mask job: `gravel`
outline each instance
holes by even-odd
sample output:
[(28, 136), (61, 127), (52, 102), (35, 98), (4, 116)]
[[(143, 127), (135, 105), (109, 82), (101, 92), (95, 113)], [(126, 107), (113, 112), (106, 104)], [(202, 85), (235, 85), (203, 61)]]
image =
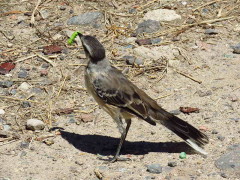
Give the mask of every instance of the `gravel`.
[(151, 165), (147, 165), (147, 171), (151, 173), (158, 174), (162, 173), (162, 166), (159, 164), (149, 164)]

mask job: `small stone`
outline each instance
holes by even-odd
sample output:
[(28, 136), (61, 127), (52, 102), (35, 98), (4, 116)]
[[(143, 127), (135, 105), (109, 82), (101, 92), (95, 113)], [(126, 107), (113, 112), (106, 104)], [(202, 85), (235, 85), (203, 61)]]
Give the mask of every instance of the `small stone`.
[(126, 61), (127, 64), (132, 65), (133, 65), (136, 59), (136, 57), (134, 56), (123, 56), (122, 59)]
[(240, 144), (236, 144), (228, 146), (228, 150), (240, 150)]
[(12, 48), (13, 46), (13, 44), (12, 43), (8, 43), (7, 46), (8, 48)]
[(36, 119), (31, 119), (27, 120), (27, 126), (26, 124), (27, 129), (35, 131), (36, 130), (43, 130), (45, 126), (44, 122), (40, 120)]
[(27, 152), (26, 151), (22, 151), (20, 155), (21, 159), (22, 158), (27, 155)]
[(149, 164), (151, 165), (147, 165), (147, 171), (151, 173), (159, 174), (162, 173), (162, 166), (159, 164)]
[(24, 109), (25, 108), (31, 107), (31, 106), (30, 102), (26, 101), (23, 101), (21, 105)]
[(185, 159), (186, 157), (186, 153), (185, 152), (181, 152), (179, 156), (180, 159)]
[(49, 146), (53, 144), (54, 144), (54, 143), (53, 139), (45, 139), (43, 142), (47, 145)]
[(155, 10), (149, 11), (144, 15), (143, 19), (147, 20), (148, 19), (158, 21), (172, 21), (177, 19), (181, 19), (181, 16), (177, 14), (174, 10), (164, 9), (157, 9)]
[(236, 44), (238, 45), (232, 46), (230, 47), (233, 49), (233, 53), (238, 54), (240, 54), (240, 43)]
[(4, 113), (6, 112), (2, 109), (0, 109), (0, 115), (6, 114)]
[(68, 25), (87, 25), (94, 24), (99, 21), (103, 18), (103, 14), (100, 12), (86, 12), (88, 13), (80, 14), (81, 15), (71, 17), (67, 22)]
[(3, 130), (8, 131), (10, 131), (12, 129), (10, 125), (5, 124), (4, 126), (3, 124)]
[(161, 42), (161, 38), (155, 38), (151, 39), (152, 44), (157, 44)]
[(240, 122), (240, 118), (231, 118), (229, 119), (236, 122)]
[(216, 137), (221, 141), (222, 141), (226, 138), (224, 136), (220, 135)]
[(81, 117), (81, 121), (82, 121), (86, 123), (88, 122), (92, 122), (94, 118), (93, 117), (91, 114), (82, 114)]
[(46, 69), (42, 69), (41, 71), (40, 69), (40, 76), (47, 76), (48, 75), (48, 71)]
[(63, 11), (66, 10), (66, 6), (60, 6), (60, 8), (59, 9)]
[(227, 178), (227, 175), (225, 173), (221, 173), (221, 177), (226, 178)]
[(233, 150), (224, 154), (218, 159), (215, 162), (215, 166), (220, 169), (223, 170), (232, 170), (237, 172), (240, 173), (240, 149), (235, 149), (237, 150)]
[(10, 89), (9, 92), (9, 94), (14, 95), (17, 93), (17, 89)]
[(179, 109), (175, 109), (177, 110), (173, 110), (169, 112), (174, 115), (178, 115), (182, 113), (181, 112)]
[(159, 21), (152, 20), (148, 19), (149, 20), (146, 20), (139, 24), (137, 30), (136, 28), (136, 32), (137, 36), (138, 34), (147, 33), (152, 33), (158, 31), (160, 29), (160, 25)]
[(76, 123), (76, 119), (75, 121), (74, 117), (71, 117), (68, 122), (69, 123)]
[(197, 94), (200, 96), (198, 97), (203, 97), (212, 95), (212, 91), (210, 90), (205, 91), (199, 90), (198, 89)]
[(139, 39), (135, 41), (139, 46), (144, 45), (148, 45), (152, 44), (152, 43), (151, 39)]
[(51, 66), (47, 63), (44, 63), (44, 65), (43, 63), (41, 67), (44, 69), (50, 68), (48, 67)]
[(20, 143), (20, 148), (28, 148), (29, 146), (29, 142), (26, 142), (24, 141)]
[(47, 19), (49, 16), (49, 11), (46, 9), (42, 9), (39, 11), (43, 19)]
[(18, 78), (26, 78), (28, 75), (27, 71), (24, 69), (20, 70), (20, 72), (18, 74)]
[(176, 167), (177, 166), (177, 162), (173, 162), (175, 161), (171, 162), (168, 162), (168, 166), (171, 167)]
[(147, 176), (143, 178), (145, 179), (143, 180), (148, 180), (155, 179), (155, 177), (153, 176)]
[(31, 86), (31, 85), (25, 82), (23, 82), (18, 88), (19, 90), (24, 91), (28, 90)]
[(218, 134), (218, 131), (214, 129), (212, 132), (212, 134)]
[(205, 34), (213, 35), (218, 34), (218, 31), (214, 29), (206, 29), (205, 32)]
[(12, 86), (14, 84), (13, 81), (0, 81), (0, 87), (4, 88), (8, 88)]
[(10, 136), (9, 132), (8, 132), (4, 130), (0, 130), (0, 138), (6, 138)]
[(130, 8), (128, 12), (131, 14), (133, 14), (137, 12), (136, 8), (131, 8), (131, 10)]

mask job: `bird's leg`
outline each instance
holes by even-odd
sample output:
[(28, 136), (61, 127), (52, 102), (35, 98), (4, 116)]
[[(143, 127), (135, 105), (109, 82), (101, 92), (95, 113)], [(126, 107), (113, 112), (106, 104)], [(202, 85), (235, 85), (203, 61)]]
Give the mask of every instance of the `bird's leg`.
[(125, 140), (129, 129), (131, 124), (131, 119), (126, 119), (126, 122), (127, 124), (125, 129), (123, 129), (123, 133), (122, 131), (120, 141), (115, 155), (110, 161), (110, 162), (114, 162), (118, 160), (130, 160), (127, 158), (120, 158), (119, 156), (121, 149), (122, 146)]

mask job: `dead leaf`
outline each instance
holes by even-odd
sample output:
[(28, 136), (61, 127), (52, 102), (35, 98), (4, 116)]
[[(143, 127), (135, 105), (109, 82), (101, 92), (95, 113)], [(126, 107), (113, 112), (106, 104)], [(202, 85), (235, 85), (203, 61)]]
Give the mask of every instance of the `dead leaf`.
[(56, 45), (49, 45), (51, 46), (47, 46), (43, 47), (43, 53), (46, 55), (55, 53), (59, 53), (63, 50), (60, 46)]
[(15, 64), (11, 63), (12, 62), (8, 62), (6, 63), (2, 63), (0, 66), (0, 74), (3, 74), (4, 75), (8, 73), (13, 69), (15, 68)]
[(69, 114), (73, 113), (74, 109), (72, 108), (61, 108), (56, 110), (55, 109), (56, 114), (61, 115), (65, 114)]
[(199, 113), (199, 108), (185, 107), (181, 107), (179, 108), (181, 112), (189, 114), (190, 113), (194, 113), (192, 112), (196, 113)]

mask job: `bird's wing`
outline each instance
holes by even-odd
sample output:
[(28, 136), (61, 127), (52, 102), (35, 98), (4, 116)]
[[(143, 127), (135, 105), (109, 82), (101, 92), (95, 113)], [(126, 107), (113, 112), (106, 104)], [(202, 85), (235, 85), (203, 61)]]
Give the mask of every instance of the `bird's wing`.
[[(151, 104), (159, 107), (155, 101), (151, 99), (148, 95), (141, 90), (139, 89), (131, 82), (118, 70), (116, 68), (112, 67), (110, 71), (109, 70), (107, 74), (103, 73), (99, 74), (93, 81), (93, 86), (96, 93), (100, 98), (108, 104), (116, 106), (122, 108), (131, 113), (134, 114), (139, 117), (148, 121), (149, 111)], [(155, 122), (154, 122), (150, 122), (148, 123), (155, 124)]]

